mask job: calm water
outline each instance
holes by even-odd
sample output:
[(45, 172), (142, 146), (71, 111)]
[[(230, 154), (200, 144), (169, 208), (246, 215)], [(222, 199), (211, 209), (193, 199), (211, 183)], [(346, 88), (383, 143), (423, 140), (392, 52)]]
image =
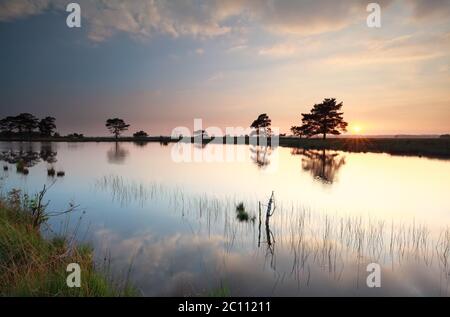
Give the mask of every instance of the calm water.
[[(2, 175), (3, 193), (12, 188), (21, 188), (31, 194), (54, 181), (46, 175), (49, 165), (66, 173), (49, 189), (50, 211), (62, 211), (71, 201), (80, 206), (72, 216), (50, 220), (54, 232), (62, 231), (67, 222), (80, 240), (93, 243), (99, 264), (106, 256), (114, 276), (125, 276), (131, 266), (130, 280), (146, 295), (206, 295), (221, 288), (233, 295), (259, 296), (362, 295), (449, 295), (450, 225), (450, 161), (423, 158), (390, 156), (385, 154), (361, 154), (327, 151), (305, 151), (286, 148), (260, 149), (244, 146), (208, 145), (202, 149), (189, 145), (180, 152), (191, 154), (198, 162), (180, 162), (172, 158), (181, 150), (175, 145), (114, 143), (60, 143), (56, 144), (0, 143), (2, 165), (10, 167)], [(378, 263), (382, 266), (381, 288), (367, 288), (368, 263)], [(236, 215), (236, 205), (243, 201), (249, 220), (241, 222)], [(265, 213), (272, 191), (275, 198), (275, 210), (267, 223)], [(16, 172), (15, 161), (24, 159), (29, 167), (29, 175)], [(217, 158), (240, 158), (231, 162), (209, 161), (211, 155)], [(262, 210), (260, 222), (259, 202)]]

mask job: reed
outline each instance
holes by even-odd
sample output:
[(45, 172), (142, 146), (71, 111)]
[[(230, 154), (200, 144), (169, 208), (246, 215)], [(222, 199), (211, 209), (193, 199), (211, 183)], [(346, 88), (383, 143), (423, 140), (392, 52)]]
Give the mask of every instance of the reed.
[[(103, 274), (96, 270), (93, 260), (93, 251), (88, 245), (77, 245), (65, 236), (55, 237), (51, 239), (44, 239), (41, 232), (41, 226), (45, 224), (45, 219), (50, 213), (45, 212), (45, 205), (23, 195), (16, 190), (0, 197), (0, 296), (43, 296), (47, 297), (62, 296), (120, 296), (135, 295), (134, 290), (127, 285), (123, 286), (116, 285)], [(68, 263), (78, 263), (82, 270), (81, 288), (69, 288), (66, 283), (67, 274), (66, 270)], [(46, 189), (35, 197), (42, 201)]]
[[(196, 235), (205, 234), (206, 236), (219, 235), (224, 237), (224, 251), (228, 254), (235, 248), (244, 248), (250, 252), (254, 252), (268, 260), (271, 268), (277, 273), (276, 256), (281, 253), (291, 261), (290, 274), (300, 285), (313, 283), (314, 276), (312, 270), (318, 268), (327, 272), (332, 279), (341, 280), (345, 274), (365, 272), (364, 264), (375, 262), (392, 269), (407, 264), (421, 265), (432, 272), (439, 272), (445, 281), (450, 282), (450, 231), (447, 227), (433, 229), (412, 219), (386, 221), (373, 216), (359, 215), (334, 214), (329, 212), (312, 210), (297, 202), (277, 202), (276, 211), (274, 202), (269, 208), (270, 196), (265, 199), (224, 196), (219, 198), (214, 195), (198, 194), (191, 193), (180, 187), (173, 188), (154, 183), (146, 184), (128, 180), (122, 177), (111, 175), (97, 181), (98, 189), (110, 192), (114, 200), (126, 205), (137, 202), (144, 207), (144, 202), (167, 203), (169, 211), (180, 214), (187, 221), (194, 221), (197, 225)], [(248, 210), (259, 210), (259, 221), (241, 221), (239, 214), (244, 214)], [(364, 275), (360, 274), (362, 284)]]

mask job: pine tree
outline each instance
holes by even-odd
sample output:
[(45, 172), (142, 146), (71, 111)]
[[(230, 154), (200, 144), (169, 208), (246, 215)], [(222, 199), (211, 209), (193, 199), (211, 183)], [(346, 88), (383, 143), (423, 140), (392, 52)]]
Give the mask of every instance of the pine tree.
[(346, 131), (348, 123), (343, 120), (343, 112), (340, 111), (343, 105), (343, 103), (336, 104), (336, 99), (332, 99), (325, 99), (322, 103), (314, 105), (310, 113), (306, 114), (302, 114), (302, 126), (298, 129), (303, 132), (307, 137), (311, 137), (315, 135), (322, 135), (325, 140), (327, 134), (338, 135)]

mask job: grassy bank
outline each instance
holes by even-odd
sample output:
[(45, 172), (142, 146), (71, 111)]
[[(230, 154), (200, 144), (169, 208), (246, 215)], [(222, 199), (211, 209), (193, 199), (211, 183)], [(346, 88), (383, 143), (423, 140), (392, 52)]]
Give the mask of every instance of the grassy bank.
[[(96, 269), (94, 265), (92, 248), (85, 245), (73, 245), (64, 237), (57, 237), (50, 239), (45, 239), (42, 235), (40, 227), (44, 224), (47, 217), (44, 212), (38, 213), (36, 206), (36, 200), (21, 197), (16, 191), (0, 198), (0, 296), (85, 296), (94, 297), (135, 295), (129, 287), (123, 287), (116, 285)], [(69, 263), (76, 263), (80, 265), (81, 271), (81, 287), (69, 288), (65, 282), (70, 272), (65, 272)]]
[[(294, 137), (279, 137), (279, 146), (304, 149), (327, 150), (331, 150), (351, 152), (362, 152), (385, 153), (395, 155), (423, 156), (427, 157), (450, 159), (450, 138), (330, 138), (325, 140), (318, 138), (302, 139)], [(210, 141), (212, 143), (226, 143), (226, 138), (217, 138)], [(247, 137), (244, 140), (246, 144), (256, 144), (256, 139), (252, 140)], [(235, 137), (232, 142), (239, 143)], [(269, 138), (268, 142), (270, 145), (271, 141)]]
[(339, 138), (323, 140), (319, 139), (280, 138), (280, 146), (308, 149), (325, 149), (352, 152), (362, 152), (385, 153), (396, 155), (400, 155), (421, 156), (437, 158), (450, 158), (450, 139), (440, 138)]
[[(324, 140), (319, 138), (303, 139), (292, 137), (279, 137), (279, 146), (308, 149), (323, 149), (353, 152), (362, 152), (385, 153), (396, 155), (401, 155), (420, 156), (450, 159), (450, 138), (332, 138)], [(121, 137), (117, 139), (113, 137), (89, 137), (77, 138), (59, 137), (24, 139), (4, 138), (0, 138), (0, 141), (5, 141), (9, 142), (14, 141), (51, 142), (133, 142), (141, 144), (156, 142), (163, 144), (178, 142), (178, 139), (172, 139), (168, 136), (151, 136), (149, 137)], [(236, 144), (248, 143), (256, 144), (256, 139), (252, 140), (248, 137), (238, 139), (235, 137), (230, 140), (224, 137), (216, 137), (218, 138), (204, 139), (202, 143), (220, 144), (230, 142)], [(196, 142), (195, 138), (191, 138), (188, 142)]]

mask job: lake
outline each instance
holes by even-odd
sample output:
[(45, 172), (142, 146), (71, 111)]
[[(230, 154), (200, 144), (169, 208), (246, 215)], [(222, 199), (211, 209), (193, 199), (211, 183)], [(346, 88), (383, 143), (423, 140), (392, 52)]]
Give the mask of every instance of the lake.
[[(221, 145), (106, 143), (50, 143), (0, 142), (2, 169), (2, 192), (6, 193), (14, 187), (32, 195), (48, 185), (49, 211), (64, 211), (71, 202), (79, 207), (72, 214), (51, 218), (49, 235), (61, 232), (72, 232), (77, 240), (92, 243), (99, 267), (107, 267), (110, 274), (119, 279), (128, 279), (146, 296), (196, 296), (220, 294), (239, 296), (385, 296), (395, 295), (416, 296), (448, 296), (450, 275), (450, 201), (449, 197), (450, 161), (420, 157), (407, 157), (382, 154), (293, 149), (285, 147), (265, 148), (242, 145)], [(381, 266), (381, 287), (369, 288), (366, 281), (370, 273), (366, 269), (371, 262)], [(64, 177), (49, 177), (46, 171), (51, 166), (66, 173)], [(16, 162), (24, 161), (29, 173), (16, 170)], [(271, 215), (266, 222), (266, 212), (273, 192)], [(237, 206), (241, 204), (245, 217), (240, 217)]]

